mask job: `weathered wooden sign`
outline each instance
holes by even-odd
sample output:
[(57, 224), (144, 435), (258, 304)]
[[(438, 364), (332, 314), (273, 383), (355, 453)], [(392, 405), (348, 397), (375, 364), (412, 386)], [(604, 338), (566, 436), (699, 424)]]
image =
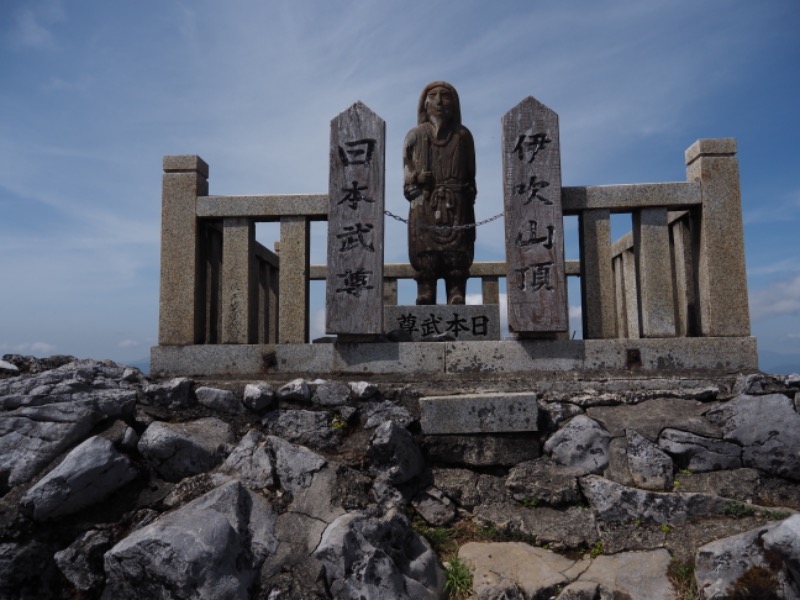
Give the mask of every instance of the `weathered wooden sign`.
[(562, 332), (568, 329), (567, 295), (564, 262), (559, 131), (557, 114), (532, 97), (528, 97), (502, 117), (502, 141), (504, 184), (504, 200), (507, 264), (507, 291), (509, 328), (516, 333), (537, 333)]
[(385, 159), (385, 122), (365, 105), (359, 101), (331, 121), (328, 234), (328, 274), (326, 288), (326, 331), (330, 333), (353, 334), (383, 334), (383, 291)]

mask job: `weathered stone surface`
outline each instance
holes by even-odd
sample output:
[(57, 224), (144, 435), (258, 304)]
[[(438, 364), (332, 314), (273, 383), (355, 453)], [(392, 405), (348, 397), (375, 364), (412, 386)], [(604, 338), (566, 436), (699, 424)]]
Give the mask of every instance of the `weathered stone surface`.
[(608, 464), (608, 448), (610, 436), (596, 421), (584, 415), (578, 415), (572, 419), (563, 427), (549, 438), (543, 448), (552, 458), (554, 462), (566, 466), (574, 467), (581, 470), (585, 473), (601, 473)]
[(236, 396), (231, 391), (207, 387), (200, 387), (195, 390), (195, 395), (199, 404), (218, 412), (235, 415), (240, 414), (243, 410), (242, 404)]
[(329, 450), (338, 446), (342, 438), (342, 433), (340, 429), (330, 427), (333, 417), (331, 413), (324, 411), (290, 410), (277, 410), (267, 414), (262, 421), (262, 424), (270, 435), (281, 437), (293, 443), (319, 450)]
[(185, 477), (209, 471), (222, 462), (226, 455), (226, 446), (233, 441), (232, 431), (229, 425), (215, 418), (207, 418), (185, 423), (170, 423), (154, 422), (146, 429), (139, 442), (138, 449), (164, 480), (176, 482)]
[[(709, 599), (734, 597), (734, 591), (742, 598), (798, 598), (798, 592), (795, 585), (789, 581), (780, 565), (770, 564), (776, 561), (766, 558), (764, 551), (764, 536), (776, 526), (767, 526), (715, 541), (698, 548), (695, 561), (695, 576), (700, 597)], [(760, 590), (750, 589), (745, 578), (747, 574), (763, 576), (757, 578), (763, 585)]]
[(221, 473), (232, 475), (239, 479), (243, 485), (252, 490), (261, 490), (273, 487), (275, 483), (275, 468), (269, 445), (265, 436), (256, 430), (250, 430), (240, 441), (238, 445), (228, 456), (219, 469)]
[(485, 466), (510, 466), (539, 457), (540, 453), (538, 441), (534, 438), (522, 435), (474, 435), (470, 436), (450, 435), (424, 436), (423, 441), (423, 447), (430, 460), (440, 463), (480, 467)]
[(565, 510), (557, 510), (549, 507), (529, 508), (515, 502), (502, 500), (496, 503), (477, 506), (473, 511), (474, 520), (479, 524), (513, 536), (525, 536), (538, 545), (546, 545), (555, 550), (571, 550), (591, 547), (598, 539), (595, 521), (591, 510), (573, 506)]
[(532, 502), (556, 506), (567, 504), (576, 504), (580, 502), (581, 496), (577, 478), (585, 474), (582, 469), (578, 469), (553, 463), (550, 459), (543, 457), (532, 461), (527, 461), (516, 466), (510, 471), (505, 484), (509, 494), (516, 500), (522, 502)]
[(719, 497), (702, 494), (685, 494), (650, 492), (624, 486), (598, 476), (588, 475), (581, 479), (581, 489), (591, 506), (598, 520), (613, 522), (638, 522), (677, 525), (703, 517), (722, 515), (730, 501)]
[(661, 549), (648, 552), (630, 552), (611, 555), (601, 555), (595, 558), (579, 576), (578, 581), (597, 583), (599, 587), (612, 593), (614, 598), (623, 598), (657, 600), (674, 600), (675, 593), (667, 575), (671, 559), (668, 551)]
[(314, 554), (324, 565), (326, 578), (330, 592), (334, 597), (349, 598), (379, 598), (387, 600), (438, 600), (444, 591), (444, 575), (436, 556), (426, 541), (412, 530), (409, 521), (401, 512), (391, 511), (381, 517), (372, 517), (360, 512), (349, 513), (338, 518), (326, 528), (321, 541)]
[(6, 481), (12, 486), (31, 480), (62, 452), (84, 439), (95, 425), (104, 421), (119, 418), (132, 418), (137, 397), (135, 390), (109, 390), (101, 389), (94, 393), (79, 393), (74, 396), (54, 397), (46, 394), (38, 405), (24, 406), (1, 413), (0, 430), (0, 482)]
[(441, 490), (458, 505), (469, 510), (478, 505), (499, 503), (505, 499), (505, 491), (504, 480), (500, 477), (479, 473), (466, 469), (432, 468), (434, 485)]
[(634, 483), (638, 487), (649, 490), (663, 491), (672, 489), (674, 480), (672, 459), (646, 438), (634, 430), (628, 430), (626, 437), (627, 443), (628, 469)]
[(263, 382), (252, 384), (247, 384), (244, 389), (242, 402), (245, 407), (252, 411), (260, 413), (266, 410), (272, 406), (275, 398), (275, 393), (271, 385)]
[(554, 431), (559, 427), (561, 423), (583, 412), (583, 409), (576, 405), (569, 402), (549, 402), (540, 400), (538, 404), (540, 411), (540, 423), (545, 431)]
[(743, 466), (756, 468), (765, 472), (800, 482), (800, 453), (796, 452), (800, 444), (800, 415), (794, 410), (793, 401), (783, 394), (771, 394), (763, 396), (740, 395), (708, 415), (709, 419), (719, 424), (724, 433), (724, 438), (744, 446), (742, 458)]
[(614, 437), (624, 436), (627, 429), (633, 429), (655, 443), (661, 431), (666, 428), (678, 429), (709, 437), (722, 437), (719, 429), (705, 419), (704, 415), (717, 405), (706, 402), (667, 397), (648, 400), (635, 405), (615, 406), (597, 406), (587, 409), (587, 415), (598, 421)]
[(113, 537), (110, 532), (101, 530), (90, 530), (81, 534), (71, 545), (55, 554), (54, 558), (58, 567), (64, 575), (76, 589), (85, 592), (99, 588), (103, 583), (105, 579), (103, 568), (103, 554), (113, 546)]
[(370, 442), (369, 455), (373, 462), (379, 469), (379, 477), (384, 478), (391, 484), (401, 484), (407, 482), (420, 474), (425, 465), (424, 458), (409, 431), (390, 421), (384, 423), (376, 429)]
[(370, 429), (377, 427), (386, 421), (392, 421), (403, 427), (407, 427), (416, 420), (407, 409), (394, 403), (388, 399), (380, 402), (375, 402), (371, 401), (364, 404), (360, 409), (366, 419), (363, 428)]
[(800, 584), (800, 515), (796, 514), (777, 524), (762, 535), (764, 550), (776, 552), (781, 556), (789, 574), (788, 579), (797, 595)]
[(195, 404), (196, 400), (192, 393), (192, 381), (184, 377), (178, 377), (170, 380), (164, 383), (158, 383), (145, 386), (144, 391), (147, 397), (152, 404), (174, 410), (191, 407)]
[(680, 468), (687, 469), (698, 473), (726, 469), (726, 470), (742, 468), (742, 448), (735, 444), (721, 440), (697, 435), (679, 430), (666, 428), (662, 432), (658, 441), (658, 446), (672, 457)]
[(51, 557), (56, 550), (52, 545), (33, 540), (19, 543), (13, 542), (0, 542), (0, 597), (9, 599), (56, 600), (56, 592), (63, 583), (59, 571)]
[(387, 305), (384, 309), (384, 320), (387, 331), (406, 333), (410, 342), (430, 341), (442, 335), (448, 335), (452, 341), (501, 340), (501, 324), (499, 304), (463, 305), (443, 304), (437, 305)]
[(57, 467), (50, 472), (28, 491), (22, 499), (22, 503), (26, 510), (30, 512), (35, 520), (42, 521), (55, 518), (76, 512), (102, 500), (137, 476), (137, 471), (127, 457), (116, 450), (111, 442), (101, 437), (95, 436), (88, 439), (73, 449)]
[(565, 573), (574, 565), (575, 561), (545, 550), (517, 542), (491, 543), (482, 543), (470, 542), (460, 547), (458, 555), (460, 560), (467, 564), (473, 575), (473, 590), (477, 597), (482, 599), (499, 598), (517, 599), (528, 598), (545, 598), (559, 587), (569, 583), (570, 579)]
[[(762, 482), (758, 470), (741, 468), (728, 471), (717, 471), (694, 473), (679, 474), (676, 479), (677, 487), (681, 492), (693, 492), (719, 496), (748, 503), (760, 503)], [(767, 504), (780, 505), (780, 503), (771, 502)]]
[(325, 459), (304, 447), (295, 445), (275, 436), (270, 436), (266, 439), (274, 455), (276, 474), (283, 490), (295, 492), (308, 488), (313, 480), (315, 474), (327, 464)]
[(609, 456), (609, 460), (608, 465), (602, 474), (605, 478), (627, 486), (634, 486), (634, 481), (628, 467), (629, 467), (627, 451), (627, 437), (622, 437), (614, 438), (610, 441), (608, 450)]
[(350, 388), (347, 384), (336, 382), (325, 382), (318, 386), (311, 399), (313, 404), (325, 407), (336, 407), (344, 405), (349, 401), (351, 392)]
[(351, 382), (348, 384), (351, 390), (352, 395), (354, 399), (364, 401), (373, 397), (380, 391), (377, 385), (373, 383), (365, 381), (359, 381), (357, 382)]
[(428, 523), (435, 526), (443, 526), (452, 522), (456, 515), (456, 510), (452, 501), (440, 490), (434, 487), (431, 487), (418, 494), (412, 501), (412, 505), (419, 515)]
[(105, 555), (106, 587), (103, 594), (103, 600), (119, 600), (144, 598), (193, 598), (213, 600), (221, 598), (249, 598), (248, 591), (258, 569), (266, 556), (275, 550), (277, 543), (274, 533), (276, 515), (262, 498), (234, 482), (221, 487), (193, 501), (176, 511), (163, 516), (153, 523), (134, 532), (117, 544)]
[(479, 394), (448, 396), (432, 396), (420, 398), (421, 426), (425, 434), (499, 433), (533, 431), (537, 431), (538, 408), (535, 394), (522, 392), (507, 394)]
[(311, 398), (312, 392), (307, 382), (300, 377), (289, 382), (277, 390), (276, 397), (280, 400), (308, 402)]

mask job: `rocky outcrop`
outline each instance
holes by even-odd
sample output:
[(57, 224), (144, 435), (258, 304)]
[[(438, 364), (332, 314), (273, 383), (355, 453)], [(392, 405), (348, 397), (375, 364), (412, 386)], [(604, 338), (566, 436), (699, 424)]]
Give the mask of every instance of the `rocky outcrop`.
[(431, 435), (421, 429), (415, 389), (368, 381), (297, 380), (258, 382), (170, 380), (150, 381), (137, 371), (107, 362), (54, 358), (48, 362), (6, 356), (0, 380), (0, 598), (252, 598), (262, 600), (342, 598), (442, 598), (447, 592), (470, 591), (474, 598), (637, 599), (681, 598), (681, 587), (695, 586), (697, 598), (800, 597), (800, 516), (792, 516), (800, 507), (798, 416), (800, 377), (753, 375), (709, 381), (637, 379), (530, 384), (538, 406), (538, 422), (531, 432)]

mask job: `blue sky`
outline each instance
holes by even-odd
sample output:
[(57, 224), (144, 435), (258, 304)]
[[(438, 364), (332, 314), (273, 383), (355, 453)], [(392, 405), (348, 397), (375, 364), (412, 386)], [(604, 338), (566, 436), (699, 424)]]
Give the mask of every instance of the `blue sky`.
[[(415, 107), (421, 88), (431, 80), (448, 80), (460, 91), (464, 123), (475, 136), (478, 168), (478, 220), (501, 212), (500, 117), (526, 96), (532, 95), (560, 114), (563, 186), (685, 180), (683, 151), (698, 138), (735, 137), (738, 141), (752, 325), (762, 353), (782, 353), (800, 369), (800, 202), (798, 92), (800, 85), (800, 4), (797, 0), (499, 1), (251, 0), (131, 1), (2, 0), (0, 16), (0, 353), (67, 354), (128, 362), (147, 357), (157, 338), (161, 161), (164, 154), (198, 154), (210, 164), (211, 194), (323, 193), (327, 190), (329, 120), (356, 101), (363, 101), (387, 122), (387, 209), (402, 214), (408, 209), (402, 195), (400, 150), (405, 132), (415, 124)], [(502, 220), (478, 229), (477, 260), (503, 260)], [(406, 262), (403, 226), (388, 221), (386, 261)], [(314, 230), (313, 261), (324, 262), (324, 228)], [(270, 244), (275, 231), (260, 225), (258, 238)], [(567, 238), (567, 258), (577, 258), (577, 250)]]

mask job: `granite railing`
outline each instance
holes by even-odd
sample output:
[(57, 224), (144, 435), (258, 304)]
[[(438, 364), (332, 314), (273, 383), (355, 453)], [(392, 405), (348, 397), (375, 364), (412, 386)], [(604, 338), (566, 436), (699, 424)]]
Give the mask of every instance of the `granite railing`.
[[(666, 183), (568, 187), (562, 189), (563, 214), (579, 216), (580, 259), (566, 262), (566, 276), (580, 276), (584, 339), (682, 337), (741, 337), (750, 335), (738, 170), (735, 139), (700, 139), (686, 151), (687, 181)], [(164, 160), (159, 344), (181, 346), (199, 344), (301, 344), (309, 341), (309, 283), (327, 277), (325, 265), (310, 265), (310, 222), (328, 220), (328, 195), (208, 196), (208, 165), (197, 155), (166, 156)], [(470, 275), (481, 279), (484, 303), (499, 302), (499, 280), (507, 275), (504, 262), (474, 263)], [(397, 303), (397, 280), (414, 277), (410, 264), (386, 264), (384, 271), (384, 299), (387, 304)], [(279, 253), (275, 254), (254, 240), (257, 222), (280, 223)], [(631, 213), (634, 231), (611, 244), (611, 214)]]

